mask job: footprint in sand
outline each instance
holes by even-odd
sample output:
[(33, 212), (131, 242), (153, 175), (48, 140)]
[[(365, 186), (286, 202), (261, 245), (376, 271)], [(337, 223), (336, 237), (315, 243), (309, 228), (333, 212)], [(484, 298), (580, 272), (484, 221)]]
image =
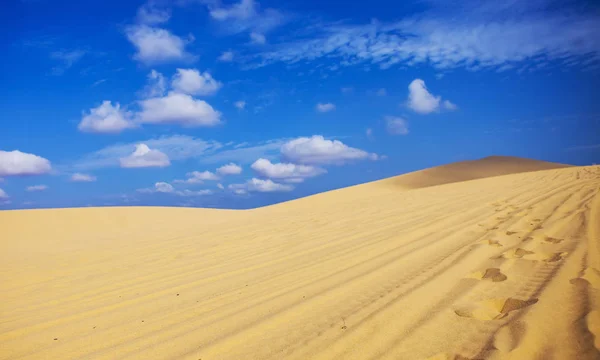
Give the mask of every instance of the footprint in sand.
[(479, 243), (491, 246), (497, 247), (501, 247), (504, 245), (500, 244), (497, 240), (481, 240), (483, 241), (479, 241)]
[(511, 298), (501, 298), (497, 299), (493, 299), (481, 301), (469, 306), (454, 310), (458, 316), (472, 318), (480, 320), (492, 320), (501, 319), (507, 316), (510, 312), (524, 308), (537, 303), (538, 299), (522, 300)]
[(470, 278), (481, 280), (485, 280), (495, 282), (499, 282), (507, 280), (507, 276), (501, 272), (499, 268), (489, 268), (482, 271), (477, 271), (470, 274), (465, 277)]
[(585, 268), (583, 276), (573, 279), (569, 280), (571, 284), (575, 284), (578, 282), (584, 282), (588, 284), (592, 287), (596, 289), (600, 289), (600, 271), (594, 268)]
[(566, 257), (567, 252), (542, 252), (538, 253), (520, 248), (515, 248), (517, 249), (512, 249), (504, 253), (496, 258), (517, 259), (522, 259), (526, 260), (537, 261), (554, 262), (559, 261)]
[(546, 236), (541, 240), (546, 243), (557, 244), (563, 241), (565, 239), (560, 239)]

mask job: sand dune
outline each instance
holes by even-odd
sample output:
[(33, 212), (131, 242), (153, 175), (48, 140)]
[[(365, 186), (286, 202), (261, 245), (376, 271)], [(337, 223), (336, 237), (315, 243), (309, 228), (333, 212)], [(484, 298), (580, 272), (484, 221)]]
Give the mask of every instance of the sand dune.
[(450, 183), (511, 174), (544, 170), (571, 167), (571, 165), (560, 164), (529, 159), (504, 156), (490, 156), (482, 159), (458, 162), (431, 168), (410, 173), (390, 178), (383, 181), (381, 183), (397, 185), (406, 188), (419, 188), (440, 185)]
[(567, 167), (503, 158), (493, 158), (476, 162), (455, 164), (249, 211), (159, 208), (99, 208), (0, 212), (0, 359), (417, 359), (600, 359), (600, 166)]

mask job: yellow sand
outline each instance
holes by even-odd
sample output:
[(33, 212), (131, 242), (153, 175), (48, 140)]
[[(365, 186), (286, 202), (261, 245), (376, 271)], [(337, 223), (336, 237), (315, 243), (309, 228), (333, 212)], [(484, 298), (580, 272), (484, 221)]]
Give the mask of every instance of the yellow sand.
[[(425, 173), (410, 173), (410, 186), (402, 186), (402, 177), (352, 187), (268, 207), (246, 211), (163, 208), (99, 208), (0, 212), (0, 359), (191, 359), (196, 360), (249, 359), (600, 359), (600, 166), (561, 168), (484, 178), (486, 173), (472, 168), (480, 179), (444, 184), (444, 172), (437, 171), (434, 181)], [(487, 159), (486, 166), (496, 169), (488, 175), (528, 170), (515, 164), (505, 170), (506, 162)]]

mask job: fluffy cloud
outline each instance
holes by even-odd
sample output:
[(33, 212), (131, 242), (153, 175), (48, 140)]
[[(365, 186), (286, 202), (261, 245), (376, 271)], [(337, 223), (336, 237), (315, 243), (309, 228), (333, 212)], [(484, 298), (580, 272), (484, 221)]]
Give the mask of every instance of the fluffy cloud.
[(192, 171), (194, 172), (187, 173), (188, 179), (184, 180), (175, 180), (176, 184), (177, 183), (200, 184), (207, 180), (212, 181), (220, 180), (219, 179), (219, 177), (215, 174), (209, 171), (205, 171), (201, 172), (197, 171)]
[(236, 175), (241, 174), (242, 170), (243, 169), (239, 166), (233, 163), (229, 163), (218, 168), (217, 171), (218, 174), (223, 176), (228, 175)]
[(408, 106), (414, 111), (423, 114), (427, 114), (438, 110), (440, 105), (441, 97), (432, 95), (427, 89), (423, 80), (419, 79), (414, 79), (409, 85), (409, 89)]
[(42, 157), (33, 154), (25, 153), (17, 150), (11, 151), (0, 151), (0, 176), (38, 175), (48, 173), (52, 170), (50, 161)]
[(294, 163), (303, 164), (342, 164), (350, 161), (367, 159), (378, 160), (378, 155), (373, 153), (369, 153), (365, 151), (347, 146), (338, 140), (326, 140), (323, 136), (317, 135), (310, 137), (301, 137), (290, 141), (284, 144), (281, 148), (281, 153), (285, 158)]
[(409, 132), (408, 128), (408, 124), (406, 120), (400, 117), (386, 116), (384, 119), (386, 123), (386, 128), (389, 134), (396, 135), (407, 135)]
[(8, 199), (9, 197), (6, 192), (2, 189), (0, 187), (0, 199)]
[(263, 177), (275, 179), (280, 179), (292, 182), (300, 182), (304, 179), (320, 175), (326, 173), (326, 170), (318, 167), (306, 165), (300, 165), (289, 163), (284, 163), (272, 164), (268, 159), (261, 158), (252, 164), (251, 168)]
[(164, 29), (142, 25), (134, 25), (126, 28), (126, 35), (129, 41), (133, 44), (137, 51), (133, 58), (145, 64), (161, 63), (173, 61), (178, 61), (191, 59), (193, 57), (185, 51), (186, 41)]
[(121, 109), (119, 103), (117, 103), (113, 106), (110, 101), (103, 101), (102, 104), (95, 108), (90, 109), (89, 114), (85, 114), (78, 126), (78, 129), (83, 132), (102, 133), (116, 134), (122, 132), (123, 130), (135, 127), (131, 120), (131, 113)]
[(243, 110), (245, 108), (246, 104), (246, 102), (244, 101), (236, 101), (234, 104), (235, 107), (241, 110)]
[(30, 186), (26, 188), (26, 191), (30, 192), (43, 191), (49, 188), (45, 185), (33, 185), (35, 186)]
[(456, 110), (457, 106), (449, 101), (447, 100), (441, 102), (441, 96), (435, 96), (429, 92), (423, 80), (419, 79), (414, 79), (409, 85), (408, 107), (414, 111), (421, 114), (428, 114), (439, 110), (441, 104), (445, 109), (452, 110)]
[(88, 174), (78, 173), (76, 173), (72, 175), (70, 179), (74, 182), (92, 182), (96, 181), (96, 177)]
[(234, 53), (231, 51), (226, 51), (222, 53), (217, 59), (222, 62), (229, 62), (233, 61), (234, 57)]
[(141, 111), (138, 115), (138, 121), (142, 123), (157, 124), (177, 124), (188, 127), (213, 126), (218, 125), (221, 121), (221, 113), (212, 108), (209, 104), (202, 100), (195, 99), (190, 95), (172, 92), (163, 97), (152, 98), (140, 101)]
[(293, 190), (294, 188), (293, 186), (276, 183), (269, 179), (265, 180), (257, 179), (258, 178), (253, 178), (242, 184), (232, 184), (227, 187), (236, 194), (244, 194), (248, 192), (287, 192)]
[(158, 150), (154, 149), (150, 149), (146, 144), (137, 144), (135, 151), (131, 155), (124, 157), (120, 159), (120, 166), (123, 168), (132, 168), (155, 167), (165, 167), (170, 165), (170, 161), (167, 155)]
[(222, 83), (217, 81), (207, 72), (201, 73), (196, 69), (178, 69), (172, 81), (172, 86), (175, 91), (192, 95), (210, 95), (214, 94), (222, 87)]
[(172, 194), (180, 196), (200, 196), (209, 195), (213, 193), (213, 191), (208, 189), (204, 190), (193, 191), (189, 190), (184, 190), (180, 191), (175, 189), (171, 184), (164, 182), (156, 182), (153, 188), (138, 189), (137, 191), (141, 193), (161, 193)]
[(321, 113), (332, 111), (336, 108), (334, 104), (330, 103), (319, 103), (316, 106), (316, 110), (319, 112), (323, 112)]

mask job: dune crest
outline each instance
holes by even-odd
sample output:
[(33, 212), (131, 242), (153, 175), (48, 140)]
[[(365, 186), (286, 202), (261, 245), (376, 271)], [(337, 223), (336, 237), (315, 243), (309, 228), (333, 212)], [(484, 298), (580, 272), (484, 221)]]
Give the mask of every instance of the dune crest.
[[(597, 289), (600, 275), (600, 193), (600, 166), (568, 167), (536, 163), (539, 168), (504, 164), (506, 159), (483, 159), (480, 163), (451, 164), (439, 169), (393, 178), (248, 211), (136, 207), (45, 210), (0, 212), (0, 293), (0, 359), (270, 359), (527, 359), (531, 358), (600, 359), (600, 293)], [(503, 169), (491, 170), (491, 163), (506, 165)], [(469, 175), (455, 173), (468, 165)]]

